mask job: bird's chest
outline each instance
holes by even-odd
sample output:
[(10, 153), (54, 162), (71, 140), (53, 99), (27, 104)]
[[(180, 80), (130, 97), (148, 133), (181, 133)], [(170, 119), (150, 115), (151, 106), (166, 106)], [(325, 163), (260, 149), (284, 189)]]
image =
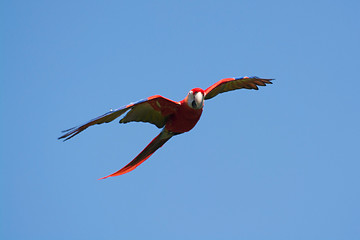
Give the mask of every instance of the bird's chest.
[(168, 130), (175, 133), (181, 133), (189, 131), (194, 127), (199, 120), (201, 116), (202, 112), (202, 109), (192, 109), (186, 106), (183, 106), (174, 114), (170, 116), (170, 118), (165, 127)]

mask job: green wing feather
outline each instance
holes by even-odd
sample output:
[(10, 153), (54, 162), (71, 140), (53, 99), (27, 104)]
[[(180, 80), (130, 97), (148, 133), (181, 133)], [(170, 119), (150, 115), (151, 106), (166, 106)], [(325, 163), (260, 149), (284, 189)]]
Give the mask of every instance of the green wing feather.
[(266, 84), (272, 84), (271, 80), (275, 80), (273, 79), (265, 79), (257, 77), (253, 77), (233, 78), (229, 78), (223, 79), (214, 84), (205, 90), (205, 100), (210, 99), (221, 93), (235, 90), (244, 88), (247, 89), (251, 89), (258, 90), (258, 86), (266, 86)]

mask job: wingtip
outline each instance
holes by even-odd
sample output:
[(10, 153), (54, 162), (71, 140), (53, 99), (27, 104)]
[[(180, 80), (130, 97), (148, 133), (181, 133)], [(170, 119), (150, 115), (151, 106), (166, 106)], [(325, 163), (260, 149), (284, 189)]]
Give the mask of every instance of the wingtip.
[(124, 174), (128, 172), (126, 172), (120, 171), (123, 169), (119, 170), (119, 171), (104, 177), (97, 179), (100, 180), (101, 180), (111, 177), (119, 176)]
[(107, 177), (103, 177), (96, 180), (102, 180), (108, 178), (110, 176), (105, 176)]
[[(63, 142), (67, 140), (62, 138), (64, 138), (64, 136), (61, 136), (57, 138), (57, 140), (62, 140)], [(63, 140), (62, 139), (63, 139)]]
[(69, 137), (65, 135), (58, 137), (57, 140), (62, 140), (64, 142), (70, 139), (70, 138), (73, 136)]

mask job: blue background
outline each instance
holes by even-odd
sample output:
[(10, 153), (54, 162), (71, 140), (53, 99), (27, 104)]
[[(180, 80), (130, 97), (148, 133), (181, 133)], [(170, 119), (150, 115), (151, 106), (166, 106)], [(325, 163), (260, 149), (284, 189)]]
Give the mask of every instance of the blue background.
[[(360, 239), (360, 206), (359, 105), (360, 1), (225, 1), (115, 1), (2, 1), (0, 6), (1, 48), (1, 164), (0, 168), (1, 210), (0, 239), (284, 239)], [(246, 76), (276, 78), (273, 85), (261, 87), (259, 91), (240, 90), (220, 95), (206, 102), (202, 118), (191, 132), (175, 137), (135, 171), (119, 177), (98, 181), (97, 179), (120, 169), (142, 150), (160, 130), (147, 123), (109, 124), (92, 127), (65, 143), (57, 140), (61, 130), (83, 123), (114, 108), (157, 94), (179, 101), (194, 87), (206, 88), (222, 78)]]

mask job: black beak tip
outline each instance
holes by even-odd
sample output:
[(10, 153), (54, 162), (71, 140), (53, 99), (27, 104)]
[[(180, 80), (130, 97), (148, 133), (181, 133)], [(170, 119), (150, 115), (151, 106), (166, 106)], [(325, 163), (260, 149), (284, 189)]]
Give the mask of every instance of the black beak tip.
[(194, 100), (192, 103), (192, 107), (195, 108), (197, 107), (196, 102)]

